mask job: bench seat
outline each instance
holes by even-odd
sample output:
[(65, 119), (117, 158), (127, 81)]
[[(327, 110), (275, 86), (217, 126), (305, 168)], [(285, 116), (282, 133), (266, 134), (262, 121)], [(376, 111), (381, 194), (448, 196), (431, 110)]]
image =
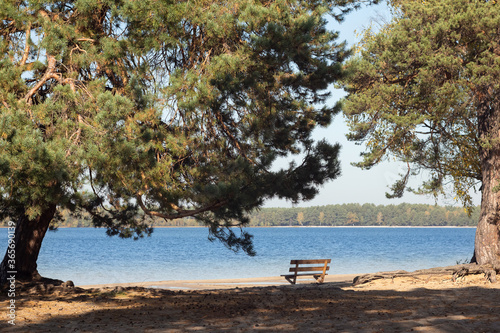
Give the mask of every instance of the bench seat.
[[(294, 274), (285, 274), (281, 275), (289, 282), (296, 285), (297, 277), (310, 276), (314, 277), (318, 283), (323, 283), (325, 276), (330, 267), (328, 265), (331, 261), (331, 259), (314, 259), (310, 260), (291, 260), (290, 263), (291, 266), (288, 271)], [(322, 264), (322, 266), (318, 266), (318, 264)], [(310, 266), (315, 265), (317, 266)]]

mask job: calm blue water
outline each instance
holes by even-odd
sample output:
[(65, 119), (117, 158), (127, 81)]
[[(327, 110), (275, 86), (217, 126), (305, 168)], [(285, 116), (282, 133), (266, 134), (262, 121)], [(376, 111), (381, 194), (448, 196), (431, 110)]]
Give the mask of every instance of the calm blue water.
[[(410, 271), (430, 267), (453, 265), (472, 256), (474, 244), (475, 228), (246, 228), (253, 235), (257, 256), (249, 257), (242, 253), (233, 253), (218, 242), (210, 242), (207, 238), (207, 230), (203, 228), (157, 228), (151, 237), (136, 241), (106, 236), (104, 230), (89, 228), (69, 228), (47, 233), (38, 261), (38, 269), (42, 276), (74, 281), (78, 285), (109, 283), (174, 280), (259, 277), (276, 276), (287, 272), (289, 260), (297, 258), (332, 258), (330, 274), (340, 274), (363, 273), (401, 269)], [(0, 229), (1, 251), (5, 251), (7, 242), (7, 229)]]

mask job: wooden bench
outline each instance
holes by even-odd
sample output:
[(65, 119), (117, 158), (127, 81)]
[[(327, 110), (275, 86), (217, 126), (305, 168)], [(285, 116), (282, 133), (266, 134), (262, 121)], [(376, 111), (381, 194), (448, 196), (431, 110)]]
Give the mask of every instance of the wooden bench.
[[(293, 267), (290, 267), (289, 272), (293, 272), (293, 274), (287, 274), (281, 275), (288, 281), (292, 284), (296, 284), (297, 277), (308, 276), (312, 276), (316, 279), (318, 283), (323, 283), (326, 273), (329, 269), (328, 265), (331, 261), (331, 259), (316, 259), (312, 260), (291, 260), (289, 264)], [(318, 264), (322, 264), (322, 266), (318, 266)]]

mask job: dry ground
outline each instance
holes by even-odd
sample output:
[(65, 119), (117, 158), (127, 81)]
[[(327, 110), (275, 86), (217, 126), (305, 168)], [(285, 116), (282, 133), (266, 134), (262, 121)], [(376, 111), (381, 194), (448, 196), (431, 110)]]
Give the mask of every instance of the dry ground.
[(271, 332), (275, 331), (300, 332), (500, 332), (500, 283), (487, 283), (482, 275), (467, 276), (458, 282), (452, 282), (448, 276), (441, 276), (379, 280), (356, 287), (332, 282), (319, 285), (313, 283), (259, 287), (209, 290), (172, 290), (137, 287), (119, 287), (112, 289), (79, 289), (69, 292), (24, 292), (16, 296), (16, 326), (6, 324), (8, 301), (3, 293), (0, 303), (3, 312), (0, 330), (7, 332), (185, 332), (197, 331), (218, 332)]

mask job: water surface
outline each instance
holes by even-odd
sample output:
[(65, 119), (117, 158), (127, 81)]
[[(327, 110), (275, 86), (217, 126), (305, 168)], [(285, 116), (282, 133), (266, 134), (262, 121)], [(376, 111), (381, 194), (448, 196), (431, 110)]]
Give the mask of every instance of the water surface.
[[(230, 251), (218, 242), (209, 242), (206, 228), (156, 228), (152, 236), (137, 241), (106, 236), (103, 229), (85, 228), (67, 228), (46, 234), (38, 261), (38, 270), (43, 276), (74, 281), (76, 285), (111, 283), (171, 280), (238, 278), (276, 276), (286, 273), (290, 259), (332, 258), (330, 274), (352, 274), (403, 269), (409, 271), (431, 267), (452, 265), (472, 257), (475, 228), (358, 228), (319, 227), (299, 228), (276, 227), (272, 228), (246, 228), (253, 235), (257, 255), (253, 257)], [(7, 243), (7, 229), (0, 229), (3, 252)]]

